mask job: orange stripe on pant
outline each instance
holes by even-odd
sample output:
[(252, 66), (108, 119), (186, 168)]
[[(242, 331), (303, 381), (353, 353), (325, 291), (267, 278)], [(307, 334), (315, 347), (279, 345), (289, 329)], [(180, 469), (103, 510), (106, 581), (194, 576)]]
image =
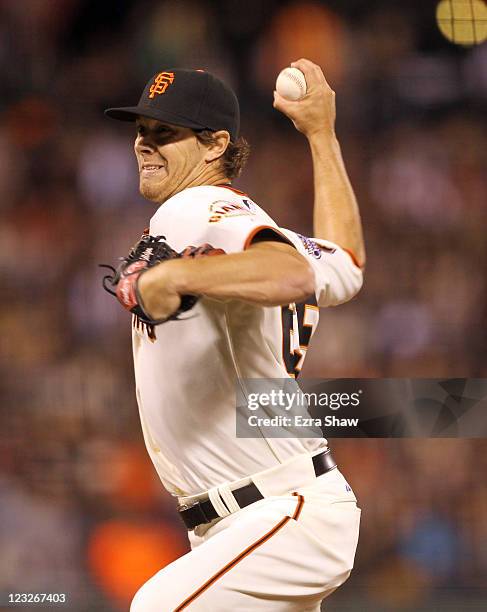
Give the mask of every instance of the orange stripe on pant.
[(205, 591), (214, 584), (214, 583), (246, 557), (267, 541), (287, 524), (290, 519), (298, 520), (304, 503), (304, 497), (296, 493), (292, 493), (298, 497), (298, 501), (296, 509), (292, 517), (286, 516), (276, 525), (256, 542), (247, 548), (215, 574), (206, 582), (194, 592), (181, 604), (173, 612), (179, 612), (183, 610)]

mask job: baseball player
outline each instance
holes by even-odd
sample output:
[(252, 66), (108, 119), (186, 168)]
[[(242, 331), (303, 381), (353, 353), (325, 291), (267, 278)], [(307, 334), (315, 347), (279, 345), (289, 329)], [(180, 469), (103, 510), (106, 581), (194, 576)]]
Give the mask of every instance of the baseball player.
[[(234, 92), (208, 72), (176, 69), (159, 72), (147, 84), (137, 106), (107, 109), (108, 117), (136, 123), (135, 155), (138, 163), (141, 194), (159, 206), (142, 241), (132, 251), (111, 283), (121, 303), (133, 313), (132, 329), (137, 399), (146, 447), (164, 486), (177, 500), (179, 512), (188, 529), (191, 551), (152, 577), (134, 596), (131, 612), (199, 611), (317, 611), (323, 599), (347, 579), (352, 568), (358, 537), (360, 512), (354, 495), (333, 460), (325, 438), (237, 438), (235, 384), (242, 379), (289, 379), (298, 375), (322, 307), (335, 306), (352, 298), (361, 287), (364, 252), (359, 214), (334, 132), (334, 95), (318, 66), (303, 58), (292, 64), (304, 72), (309, 91), (301, 101), (289, 102), (275, 93), (274, 107), (286, 114), (309, 141), (313, 161), (315, 197), (314, 220), (316, 237), (311, 239), (281, 228), (248, 195), (231, 187), (231, 181), (240, 171), (249, 150), (239, 136), (239, 107)], [(154, 256), (162, 246), (165, 255), (154, 265)]]

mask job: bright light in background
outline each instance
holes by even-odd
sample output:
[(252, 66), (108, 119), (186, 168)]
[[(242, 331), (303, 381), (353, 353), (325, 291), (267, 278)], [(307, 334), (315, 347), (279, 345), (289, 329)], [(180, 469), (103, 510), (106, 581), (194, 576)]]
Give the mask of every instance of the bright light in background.
[(437, 4), (436, 17), (438, 26), (443, 35), (450, 41), (456, 44), (468, 46), (479, 44), (483, 42), (487, 39), (487, 6), (484, 0), (442, 0)]

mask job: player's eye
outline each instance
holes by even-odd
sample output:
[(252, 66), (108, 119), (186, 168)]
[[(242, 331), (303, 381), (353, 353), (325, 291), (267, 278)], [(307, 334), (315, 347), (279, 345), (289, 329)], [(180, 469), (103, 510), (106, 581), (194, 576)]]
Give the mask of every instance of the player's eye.
[(138, 125), (136, 128), (137, 135), (143, 137), (151, 135), (159, 141), (169, 139), (173, 135), (173, 131), (168, 128), (164, 126), (156, 127), (154, 129), (150, 129), (143, 125)]
[(157, 136), (170, 136), (172, 133), (172, 131), (167, 128), (163, 127), (159, 127), (158, 129), (157, 127), (154, 131)]

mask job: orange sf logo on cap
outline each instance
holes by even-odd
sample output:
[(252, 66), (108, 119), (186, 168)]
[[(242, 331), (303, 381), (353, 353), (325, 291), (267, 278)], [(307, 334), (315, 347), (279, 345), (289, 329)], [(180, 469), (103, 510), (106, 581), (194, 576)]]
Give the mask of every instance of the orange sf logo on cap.
[(153, 83), (150, 88), (149, 98), (154, 98), (156, 94), (164, 94), (168, 86), (172, 84), (175, 77), (173, 72), (160, 72), (155, 78)]

